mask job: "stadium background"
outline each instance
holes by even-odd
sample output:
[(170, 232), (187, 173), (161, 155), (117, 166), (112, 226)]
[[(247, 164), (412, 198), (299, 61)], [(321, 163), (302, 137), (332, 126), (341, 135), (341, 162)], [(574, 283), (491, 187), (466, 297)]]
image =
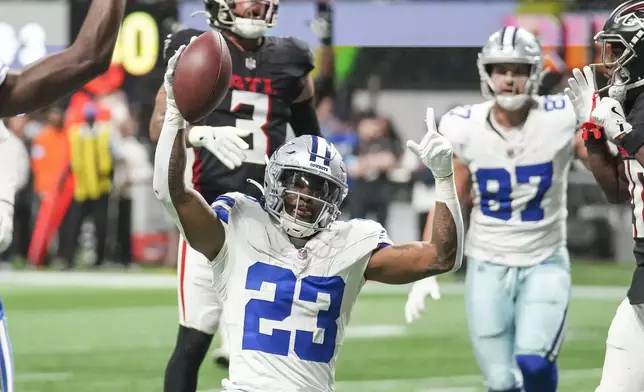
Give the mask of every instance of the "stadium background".
[[(100, 269), (94, 268), (97, 229), (92, 221), (84, 222), (73, 266), (58, 261), (56, 234), (44, 260), (36, 261), (27, 258), (42, 199), (32, 187), (20, 191), (17, 240), (0, 265), (0, 290), (8, 315), (16, 362), (18, 391), (159, 391), (164, 367), (174, 343), (176, 324), (174, 233), (154, 200), (148, 178), (141, 178), (139, 183), (130, 184), (132, 263), (120, 261), (119, 186), (108, 195), (107, 255)], [(570, 69), (593, 61), (597, 55), (591, 38), (601, 27), (615, 1), (520, 2), (458, 1), (335, 1), (334, 6), (336, 93), (323, 123), (353, 128), (352, 115), (369, 109), (392, 124), (398, 140), (419, 139), (424, 131), (422, 120), (425, 106), (433, 106), (440, 115), (454, 105), (481, 101), (476, 63), (477, 52), (489, 34), (507, 23), (524, 26), (537, 34), (547, 49), (551, 71), (546, 88), (551, 94), (562, 90)], [(407, 288), (368, 285), (360, 298), (337, 369), (338, 391), (437, 391), (466, 392), (483, 390), (469, 345), (459, 276), (440, 277), (444, 297), (428, 304), (427, 314), (417, 325), (404, 325), (403, 308)], [(625, 294), (633, 264), (629, 206), (608, 206), (588, 171), (575, 164), (569, 189), (569, 248), (572, 254), (574, 286), (567, 339), (561, 358), (562, 391), (594, 391), (603, 358), (605, 336), (614, 311)], [(206, 28), (204, 18), (189, 16), (203, 6), (200, 1), (185, 2), (138, 0), (130, 2), (107, 85), (127, 101), (132, 137), (146, 152), (149, 165), (154, 148), (147, 135), (147, 126), (163, 72), (162, 52), (165, 35), (182, 26)], [(0, 3), (0, 58), (17, 68), (70, 44), (84, 19), (89, 1), (71, 1), (4, 1)], [(385, 224), (395, 241), (419, 239), (419, 221), (431, 203), (431, 179), (403, 154), (387, 176), (391, 192)], [(318, 55), (319, 44), (309, 25), (316, 17), (314, 2), (284, 1), (280, 4), (279, 23), (269, 34), (298, 36), (308, 42)], [(41, 112), (7, 120), (11, 129), (23, 138), (33, 161), (39, 157), (35, 136), (47, 124)], [(200, 390), (216, 391), (223, 372), (204, 362)], [(59, 104), (65, 109), (74, 104), (66, 100)], [(44, 268), (33, 267), (42, 261)]]

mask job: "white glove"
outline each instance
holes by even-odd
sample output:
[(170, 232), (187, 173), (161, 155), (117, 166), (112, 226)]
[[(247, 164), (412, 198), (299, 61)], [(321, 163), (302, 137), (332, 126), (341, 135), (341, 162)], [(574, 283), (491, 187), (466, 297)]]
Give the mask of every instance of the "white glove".
[[(185, 49), (187, 45), (182, 45), (177, 50), (173, 56), (169, 59), (164, 78), (164, 86), (166, 93), (166, 110), (165, 121), (168, 121), (179, 129), (183, 129), (186, 127), (186, 123), (179, 111), (176, 105), (173, 88), (174, 74), (178, 60), (181, 54)], [(190, 42), (194, 41), (198, 37), (192, 37)]]
[(451, 145), (447, 139), (438, 133), (434, 118), (434, 112), (433, 108), (427, 108), (425, 123), (426, 121), (427, 132), (420, 143), (418, 144), (411, 140), (407, 140), (407, 146), (422, 162), (426, 166), (431, 170), (435, 178), (440, 179), (450, 177), (453, 173), (453, 150)]
[(583, 73), (577, 68), (573, 69), (573, 78), (569, 78), (568, 82), (570, 87), (565, 88), (564, 91), (572, 103), (579, 125), (591, 120), (591, 113), (598, 102), (599, 95), (596, 91), (594, 76), (592, 69), (588, 66), (583, 66)]
[(440, 299), (440, 289), (438, 284), (436, 278), (432, 276), (416, 282), (413, 284), (408, 296), (405, 306), (405, 318), (407, 323), (411, 323), (420, 318), (421, 314), (425, 311), (425, 300), (428, 295), (433, 299), (436, 300)]
[(606, 136), (614, 140), (618, 140), (632, 131), (633, 127), (626, 121), (623, 109), (621, 105), (617, 100), (607, 97), (603, 97), (591, 114), (591, 119), (597, 124), (603, 127), (605, 132)]
[[(9, 212), (12, 211), (13, 207), (7, 204), (7, 208), (4, 207), (4, 204), (0, 210), (0, 252), (4, 252), (8, 248), (12, 242), (13, 228), (13, 214)], [(0, 203), (4, 203), (2, 200)]]
[(195, 126), (190, 129), (188, 136), (190, 144), (194, 147), (204, 147), (209, 151), (221, 162), (231, 170), (241, 166), (246, 159), (246, 155), (245, 150), (248, 150), (249, 146), (242, 138), (249, 135), (250, 131), (230, 126), (213, 127), (209, 126)]

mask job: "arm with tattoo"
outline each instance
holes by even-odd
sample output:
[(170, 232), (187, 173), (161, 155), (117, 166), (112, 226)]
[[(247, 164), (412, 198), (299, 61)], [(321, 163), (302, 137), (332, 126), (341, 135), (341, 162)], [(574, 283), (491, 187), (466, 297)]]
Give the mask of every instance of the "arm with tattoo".
[[(190, 245), (210, 260), (214, 260), (225, 243), (225, 232), (222, 224), (217, 216), (200, 194), (186, 186), (184, 182), (184, 174), (186, 167), (185, 121), (174, 104), (173, 95), (168, 94), (168, 103), (155, 154), (153, 185), (156, 196)], [(166, 76), (166, 86), (171, 89), (175, 64), (180, 52), (171, 60)]]
[[(445, 273), (460, 267), (462, 255), (462, 219), (459, 213), (454, 217), (447, 204), (439, 201), (436, 205), (433, 223), (433, 233), (430, 241), (414, 242), (396, 245), (378, 250), (372, 255), (365, 273), (365, 279), (391, 284), (404, 284), (416, 281), (427, 277)], [(461, 218), (461, 225), (456, 223)]]

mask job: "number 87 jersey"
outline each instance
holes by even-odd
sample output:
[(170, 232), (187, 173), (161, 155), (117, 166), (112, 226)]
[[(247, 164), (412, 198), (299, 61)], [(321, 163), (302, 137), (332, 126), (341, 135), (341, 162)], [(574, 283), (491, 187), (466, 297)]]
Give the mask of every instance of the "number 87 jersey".
[(468, 167), (471, 178), (473, 204), (466, 244), (466, 254), (474, 259), (485, 260), (511, 266), (526, 266), (540, 263), (566, 243), (566, 196), (569, 167), (574, 155), (574, 140), (577, 127), (576, 118), (571, 104), (564, 95), (534, 97), (535, 103), (523, 125), (512, 129), (502, 128), (494, 119), (491, 113), (494, 100), (471, 106), (455, 108), (442, 117), (438, 130), (453, 144), (454, 153), (458, 160)]
[[(286, 141), (287, 125), (291, 120), (291, 106), (303, 90), (305, 79), (314, 66), (311, 51), (306, 43), (295, 38), (264, 37), (262, 45), (256, 51), (244, 52), (224, 36), (231, 55), (233, 73), (228, 93), (220, 105), (208, 116), (204, 119), (201, 125), (216, 126), (231, 126), (250, 131), (250, 135), (243, 139), (249, 144), (249, 149), (246, 153), (247, 158), (242, 166), (232, 171), (222, 164), (205, 148), (195, 149), (195, 158), (192, 177), (194, 188), (201, 193), (208, 203), (212, 203), (219, 194), (234, 191), (255, 194), (257, 189), (245, 181), (249, 178), (263, 184), (266, 155), (271, 156), (274, 151)], [(173, 34), (166, 42), (164, 54), (167, 61), (181, 45), (188, 45), (192, 36), (199, 36), (203, 31), (192, 29), (186, 29)]]

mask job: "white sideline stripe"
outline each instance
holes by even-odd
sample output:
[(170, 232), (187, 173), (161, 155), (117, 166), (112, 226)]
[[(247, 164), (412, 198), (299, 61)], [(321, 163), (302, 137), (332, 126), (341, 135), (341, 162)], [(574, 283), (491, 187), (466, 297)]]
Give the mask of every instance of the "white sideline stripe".
[(348, 325), (345, 336), (346, 339), (365, 339), (382, 337), (403, 336), (407, 335), (407, 328), (402, 325), (358, 325), (354, 326)]
[[(1, 271), (0, 276), (0, 291), (3, 284), (15, 286), (24, 285), (76, 287), (127, 288), (175, 288), (177, 283), (176, 276), (172, 275), (162, 275), (135, 273), (78, 272), (38, 271)], [(591, 299), (622, 299), (626, 296), (627, 287), (611, 286), (573, 286), (572, 293), (572, 298)], [(410, 285), (388, 285), (377, 283), (367, 283), (362, 290), (362, 294), (407, 294)], [(440, 287), (443, 294), (464, 294), (464, 285), (460, 283), (441, 283)]]
[[(394, 390), (398, 391), (415, 392), (476, 392), (475, 387), (483, 388), (483, 381), (480, 375), (476, 374), (465, 375), (412, 379), (369, 380), (367, 381), (342, 381), (336, 382), (336, 388), (338, 392), (387, 391)], [(560, 379), (573, 380), (582, 379), (590, 377), (599, 377), (601, 374), (601, 368), (587, 369), (563, 370), (559, 372)], [(220, 389), (204, 389), (197, 392), (220, 392)]]

